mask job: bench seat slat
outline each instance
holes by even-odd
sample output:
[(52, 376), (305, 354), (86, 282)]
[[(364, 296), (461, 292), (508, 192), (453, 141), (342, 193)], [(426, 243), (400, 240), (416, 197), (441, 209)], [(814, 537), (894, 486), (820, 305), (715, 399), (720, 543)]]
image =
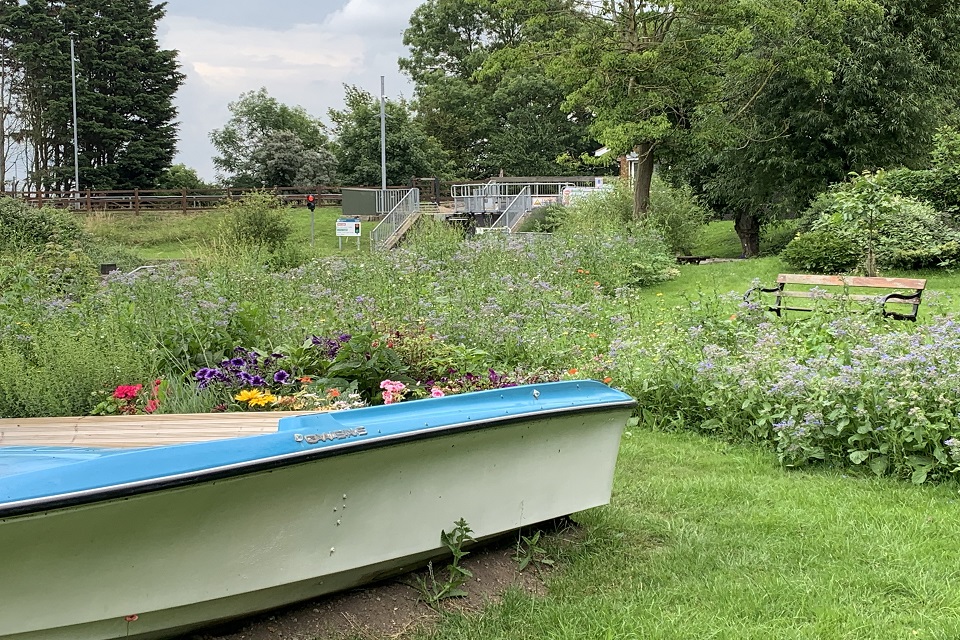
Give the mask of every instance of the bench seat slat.
[[(884, 294), (869, 295), (865, 294), (847, 294), (849, 295), (840, 294), (805, 291), (784, 290), (776, 293), (781, 297), (810, 298), (810, 299), (817, 298), (829, 300), (849, 300), (861, 302), (873, 302), (883, 297)], [(889, 304), (919, 304), (920, 299), (916, 297), (905, 299), (891, 299), (886, 302)]]

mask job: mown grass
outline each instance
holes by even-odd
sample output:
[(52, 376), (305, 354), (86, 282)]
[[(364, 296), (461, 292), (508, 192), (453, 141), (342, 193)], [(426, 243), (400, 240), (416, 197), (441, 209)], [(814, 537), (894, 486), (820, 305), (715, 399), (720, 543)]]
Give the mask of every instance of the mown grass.
[[(84, 218), (85, 229), (96, 237), (132, 250), (145, 259), (186, 259), (205, 253), (221, 236), (225, 212), (215, 210), (190, 214), (172, 211), (144, 212), (137, 214), (124, 211), (88, 214)], [(313, 224), (313, 244), (311, 245), (311, 214), (306, 208), (293, 208), (287, 210), (293, 228), (292, 241), (317, 256), (340, 254), (341, 250), (335, 232), (335, 223), (342, 210), (338, 207), (326, 207), (315, 210)], [(369, 232), (376, 226), (375, 222), (363, 222), (361, 230), (360, 252), (369, 250)], [(357, 254), (356, 238), (344, 238), (342, 251), (344, 255)]]
[(835, 472), (784, 472), (770, 453), (692, 435), (634, 431), (623, 440), (611, 506), (584, 514), (579, 518), (588, 530), (585, 543), (568, 551), (561, 570), (550, 578), (550, 595), (542, 599), (515, 591), (478, 615), (446, 615), (436, 629), (420, 636), (437, 640), (512, 638), (754, 638), (758, 640), (774, 638), (955, 638), (960, 631), (960, 559), (955, 550), (955, 533), (960, 522), (956, 485), (918, 487), (890, 480), (851, 478)]

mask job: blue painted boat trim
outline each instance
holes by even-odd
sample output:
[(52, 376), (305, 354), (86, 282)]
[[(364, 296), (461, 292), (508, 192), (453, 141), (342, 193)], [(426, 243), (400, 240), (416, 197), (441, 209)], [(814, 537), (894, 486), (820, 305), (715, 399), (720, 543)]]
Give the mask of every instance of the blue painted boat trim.
[[(22, 465), (19, 473), (16, 464), (0, 464), (0, 518), (55, 510), (249, 474), (365, 450), (556, 415), (564, 415), (633, 407), (637, 403), (629, 396), (595, 381), (572, 381), (508, 388), (331, 413), (322, 413), (282, 418), (277, 433), (207, 442), (125, 450), (48, 447), (0, 447), (0, 457), (34, 459), (35, 463)], [(54, 465), (49, 457), (74, 456), (70, 463)]]

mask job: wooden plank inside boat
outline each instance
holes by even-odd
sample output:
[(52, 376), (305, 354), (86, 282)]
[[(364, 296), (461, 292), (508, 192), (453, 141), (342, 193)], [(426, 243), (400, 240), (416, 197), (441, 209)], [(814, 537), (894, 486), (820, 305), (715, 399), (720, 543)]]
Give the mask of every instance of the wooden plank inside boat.
[(131, 448), (158, 446), (250, 436), (277, 432), (280, 418), (304, 414), (309, 412), (275, 412), (247, 413), (238, 412), (210, 414), (172, 414), (125, 416), (96, 416), (8, 419), (0, 419), (0, 446), (61, 446)]

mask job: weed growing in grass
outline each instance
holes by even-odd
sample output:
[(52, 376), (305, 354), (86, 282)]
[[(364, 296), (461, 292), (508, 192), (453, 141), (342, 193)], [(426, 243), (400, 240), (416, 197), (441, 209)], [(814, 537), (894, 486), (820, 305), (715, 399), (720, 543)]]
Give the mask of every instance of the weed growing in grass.
[(462, 518), (455, 522), (455, 526), (450, 532), (442, 531), (440, 537), (442, 545), (451, 553), (452, 557), (451, 563), (446, 567), (446, 576), (442, 577), (434, 571), (432, 562), (428, 563), (426, 578), (416, 576), (416, 586), (424, 602), (432, 607), (437, 607), (439, 602), (444, 599), (454, 597), (463, 597), (469, 594), (461, 587), (474, 575), (459, 563), (470, 553), (463, 549), (464, 545), (475, 541), (471, 536), (472, 530), (465, 520)]
[(521, 534), (517, 546), (517, 552), (513, 559), (519, 562), (518, 571), (522, 572), (526, 568), (532, 564), (535, 566), (540, 565), (553, 565), (554, 561), (547, 556), (547, 552), (540, 542), (542, 531), (538, 530), (531, 536), (525, 536)]

